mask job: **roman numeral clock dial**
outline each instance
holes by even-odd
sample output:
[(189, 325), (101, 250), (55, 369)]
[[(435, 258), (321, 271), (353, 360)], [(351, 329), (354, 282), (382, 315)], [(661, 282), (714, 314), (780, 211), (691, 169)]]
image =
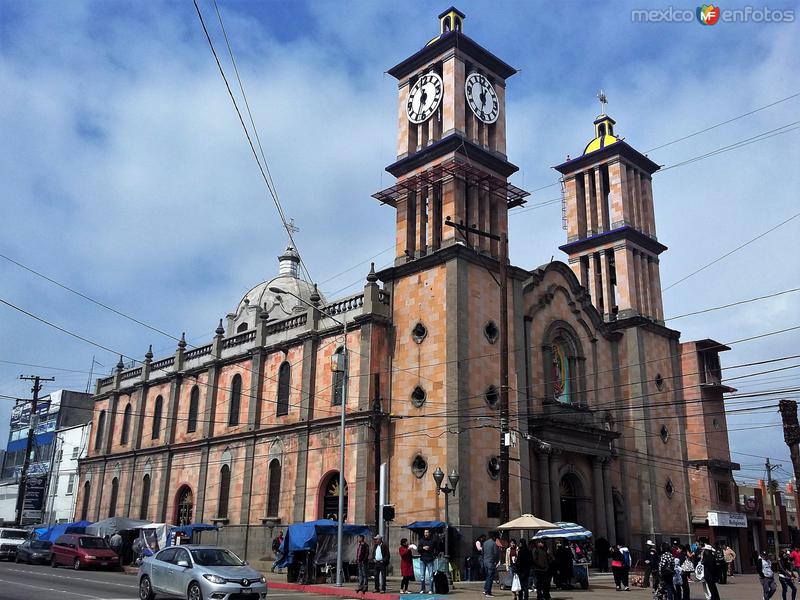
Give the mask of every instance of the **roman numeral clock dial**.
[(440, 104), (442, 97), (443, 84), (441, 79), (437, 73), (430, 72), (421, 76), (414, 84), (409, 92), (407, 103), (407, 114), (409, 119), (412, 123), (419, 124), (424, 122), (433, 114)]
[(474, 71), (467, 78), (465, 84), (465, 92), (467, 101), (474, 114), (483, 122), (489, 124), (496, 122), (499, 115), (499, 103), (497, 93), (489, 80), (483, 75)]

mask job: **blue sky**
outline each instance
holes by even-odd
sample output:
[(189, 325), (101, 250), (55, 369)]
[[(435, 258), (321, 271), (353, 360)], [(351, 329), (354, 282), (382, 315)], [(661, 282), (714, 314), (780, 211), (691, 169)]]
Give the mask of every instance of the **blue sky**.
[[(285, 239), (199, 26), (192, 2), (14, 2), (0, 0), (0, 189), (5, 215), (0, 252), (141, 320), (197, 343), (210, 339), (216, 325), (250, 287), (274, 274)], [(329, 298), (344, 295), (361, 287), (372, 255), (379, 267), (392, 260), (393, 214), (369, 197), (393, 181), (382, 169), (395, 159), (396, 85), (384, 71), (417, 50), (439, 31), (436, 16), (447, 4), (427, 2), (238, 2), (218, 0), (275, 181), (287, 212), (302, 228), (296, 237), (308, 268)], [(606, 91), (619, 134), (643, 151), (800, 91), (800, 56), (797, 52), (799, 5), (771, 2), (769, 8), (795, 10), (794, 24), (632, 23), (631, 10), (643, 4), (609, 3), (460, 2), (468, 35), (521, 71), (507, 83), (509, 159), (521, 167), (513, 183), (531, 190), (557, 181), (552, 166), (579, 152), (591, 136), (598, 88)], [(795, 131), (655, 176), (654, 188), (659, 239), (670, 248), (660, 262), (664, 287), (798, 211), (800, 135)], [(664, 294), (665, 313), (670, 316), (793, 288), (800, 279), (795, 253), (800, 220), (795, 220)], [(176, 342), (97, 307), (0, 259), (0, 297), (104, 345), (140, 359), (151, 343), (157, 355), (173, 353)], [(0, 394), (26, 396), (29, 388), (16, 377), (33, 372), (58, 377), (47, 389), (84, 389), (93, 354), (108, 373), (118, 357), (69, 337), (5, 307), (0, 307), (0, 360), (46, 365), (43, 369), (0, 363)], [(726, 342), (800, 324), (800, 294), (789, 295), (671, 322), (687, 340), (707, 337)], [(651, 158), (666, 166), (797, 120), (799, 97), (652, 153)], [(565, 241), (559, 203), (511, 215), (511, 256), (515, 264), (531, 269), (561, 255), (557, 246)], [(770, 457), (790, 466), (774, 413), (729, 416), (733, 451)], [(735, 345), (723, 358), (728, 366), (798, 353), (800, 334), (793, 332)], [(741, 380), (742, 391), (795, 386), (799, 377), (793, 370)], [(224, 43), (210, 1), (199, 2), (224, 60)], [(745, 480), (759, 477), (761, 459), (736, 454)], [(535, 192), (528, 206), (558, 197), (558, 186)], [(0, 403), (0, 439), (5, 439), (10, 401)], [(736, 369), (732, 376), (765, 369)]]

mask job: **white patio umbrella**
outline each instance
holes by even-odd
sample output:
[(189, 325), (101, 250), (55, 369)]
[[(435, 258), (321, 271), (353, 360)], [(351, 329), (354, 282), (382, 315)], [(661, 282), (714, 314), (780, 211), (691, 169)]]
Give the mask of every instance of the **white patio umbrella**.
[(519, 517), (499, 526), (498, 529), (503, 530), (515, 530), (536, 531), (557, 528), (555, 524), (539, 518), (531, 514), (524, 514)]

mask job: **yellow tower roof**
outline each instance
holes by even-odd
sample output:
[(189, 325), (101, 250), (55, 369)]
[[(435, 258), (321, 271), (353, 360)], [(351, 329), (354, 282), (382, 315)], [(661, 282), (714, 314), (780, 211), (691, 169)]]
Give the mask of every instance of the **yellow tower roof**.
[(621, 140), (614, 135), (613, 127), (616, 122), (609, 116), (603, 113), (594, 121), (595, 131), (595, 137), (586, 146), (582, 154), (585, 155), (603, 148), (604, 148)]

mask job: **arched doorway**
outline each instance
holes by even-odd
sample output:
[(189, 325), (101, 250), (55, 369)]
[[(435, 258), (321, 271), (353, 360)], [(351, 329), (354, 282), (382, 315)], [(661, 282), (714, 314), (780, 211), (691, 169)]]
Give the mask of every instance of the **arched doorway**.
[(574, 474), (568, 473), (562, 477), (559, 485), (560, 493), (561, 520), (576, 523), (579, 521), (579, 515), (578, 504), (582, 487), (578, 478)]
[[(339, 473), (334, 471), (324, 478), (320, 487), (320, 501), (318, 515), (319, 518), (338, 520), (339, 502)], [(345, 480), (344, 487), (344, 511), (343, 520), (346, 521), (348, 513), (348, 485)]]
[(193, 492), (187, 484), (178, 489), (176, 496), (176, 504), (175, 517), (174, 521), (176, 525), (187, 525), (192, 523), (194, 500)]

